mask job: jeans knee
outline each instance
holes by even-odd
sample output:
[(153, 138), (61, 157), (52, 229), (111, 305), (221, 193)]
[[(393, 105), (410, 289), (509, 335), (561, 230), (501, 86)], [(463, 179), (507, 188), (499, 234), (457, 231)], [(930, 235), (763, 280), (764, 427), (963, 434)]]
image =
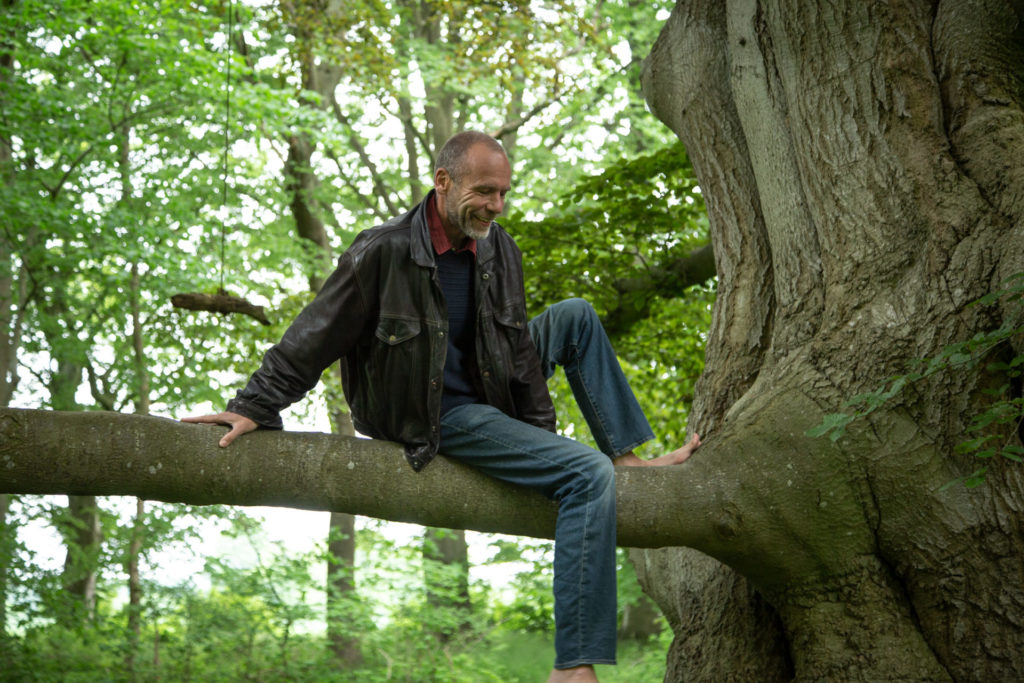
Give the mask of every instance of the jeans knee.
[(601, 494), (609, 490), (614, 491), (615, 478), (612, 460), (603, 454), (598, 458), (596, 458), (591, 470), (591, 487), (594, 492)]
[(552, 312), (565, 321), (571, 322), (572, 327), (589, 326), (599, 319), (596, 312), (590, 302), (582, 298), (570, 298), (557, 303), (552, 306)]
[(553, 498), (561, 503), (571, 499), (578, 502), (587, 501), (604, 501), (609, 495), (614, 502), (615, 482), (614, 468), (611, 459), (602, 453), (589, 450), (585, 453), (580, 453), (581, 460), (577, 460), (576, 466), (566, 472), (567, 476), (561, 482), (559, 487), (554, 493)]

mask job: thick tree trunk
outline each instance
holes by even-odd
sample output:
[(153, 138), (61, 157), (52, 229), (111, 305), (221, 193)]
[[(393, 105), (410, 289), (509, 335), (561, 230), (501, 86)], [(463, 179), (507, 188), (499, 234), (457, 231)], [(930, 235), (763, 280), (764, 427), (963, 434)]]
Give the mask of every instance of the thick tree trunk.
[[(985, 370), (942, 373), (892, 400), (833, 444), (804, 432), (855, 394), (873, 391), (916, 359), (934, 356), (949, 344), (1021, 319), (1021, 310), (1006, 304), (970, 306), (1024, 267), (1024, 36), (1019, 9), (1004, 1), (814, 3), (696, 0), (678, 3), (645, 65), (644, 89), (652, 109), (685, 143), (707, 201), (720, 286), (692, 420), (707, 441), (696, 460), (714, 461), (721, 480), (735, 482), (730, 492), (697, 479), (708, 497), (717, 497), (720, 541), (700, 548), (745, 576), (757, 591), (748, 590), (726, 567), (708, 567), (685, 549), (635, 554), (644, 582), (676, 630), (667, 680), (778, 679), (823, 680), (1018, 680), (1024, 675), (1024, 598), (1021, 512), (1024, 506), (1024, 478), (1018, 465), (992, 462), (986, 487), (973, 490), (942, 485), (975, 469), (969, 457), (953, 454), (968, 420), (990, 401), (983, 390), (1007, 385), (1006, 378)], [(729, 600), (715, 605), (730, 583)]]

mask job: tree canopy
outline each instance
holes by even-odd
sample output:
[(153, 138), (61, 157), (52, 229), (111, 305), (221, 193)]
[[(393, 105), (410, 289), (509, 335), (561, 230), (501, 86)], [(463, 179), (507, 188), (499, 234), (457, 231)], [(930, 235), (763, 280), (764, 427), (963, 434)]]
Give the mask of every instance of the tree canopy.
[[(159, 2), (3, 0), (0, 34), (0, 404), (117, 423), (116, 412), (175, 417), (221, 406), (309, 298), (333, 259), (361, 231), (418, 201), (429, 188), (434, 152), (449, 134), (464, 128), (479, 128), (500, 138), (513, 159), (515, 188), (503, 223), (524, 247), (532, 313), (568, 295), (586, 296), (601, 312), (664, 445), (680, 441), (701, 359), (714, 288), (703, 199), (681, 146), (647, 111), (638, 90), (639, 67), (671, 2), (561, 0), (488, 4), (423, 0), (336, 2)], [(98, 623), (139, 632), (124, 647), (138, 649), (141, 628), (132, 607), (111, 612), (121, 567), (141, 562), (144, 614), (152, 628), (179, 633), (202, 622), (183, 612), (162, 622), (159, 611), (186, 610), (170, 588), (145, 583), (155, 549), (190, 542), (180, 530), (197, 516), (239, 517), (226, 509), (153, 504), (130, 519), (124, 507), (93, 498), (95, 480), (62, 491), (74, 496), (66, 511), (53, 499), (0, 494), (3, 542), (0, 560), (0, 617), (39, 648), (47, 610), (28, 605), (58, 604), (61, 585), (73, 574), (35, 567), (18, 525), (53, 518), (82, 571), (99, 571)], [(265, 308), (270, 323), (171, 306), (172, 298), (188, 292), (198, 298), (232, 294)], [(380, 510), (380, 517), (502, 529), (498, 508), (477, 518)], [(325, 424), (320, 396), (289, 413), (289, 429)], [(538, 518), (523, 518), (521, 533), (547, 536), (551, 508), (528, 499)], [(122, 492), (154, 500), (212, 503), (217, 496), (172, 496), (130, 487)], [(559, 409), (561, 430), (588, 439), (581, 415)], [(277, 495), (234, 499), (235, 503), (307, 504)], [(382, 486), (392, 478), (390, 450), (381, 447)], [(93, 462), (92, 473), (123, 471), (118, 464)], [(553, 389), (560, 406), (572, 402), (565, 384)], [(151, 466), (166, 474), (156, 460), (128, 478), (140, 483)], [(21, 421), (20, 413), (5, 413), (3, 430)], [(176, 429), (161, 446), (185, 443)], [(49, 471), (67, 483), (69, 471), (58, 465)], [(221, 584), (241, 585), (221, 571)], [(468, 486), (492, 486), (471, 476)], [(3, 490), (28, 493), (19, 483)], [(325, 500), (308, 506), (341, 507)]]

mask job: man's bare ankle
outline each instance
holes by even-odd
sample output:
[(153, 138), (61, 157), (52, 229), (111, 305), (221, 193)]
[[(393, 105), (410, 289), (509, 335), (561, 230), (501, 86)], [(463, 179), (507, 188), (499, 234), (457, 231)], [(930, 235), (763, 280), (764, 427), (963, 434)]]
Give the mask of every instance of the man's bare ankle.
[(613, 466), (624, 466), (628, 467), (639, 466), (646, 466), (650, 463), (636, 456), (632, 451), (613, 459)]
[(583, 665), (566, 669), (553, 669), (550, 675), (547, 683), (597, 683), (598, 679), (592, 665)]

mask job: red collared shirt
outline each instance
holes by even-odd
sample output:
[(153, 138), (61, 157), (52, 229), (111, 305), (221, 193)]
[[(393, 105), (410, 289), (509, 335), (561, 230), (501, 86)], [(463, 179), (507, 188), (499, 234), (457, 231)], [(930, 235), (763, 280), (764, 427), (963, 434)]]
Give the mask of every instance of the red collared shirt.
[[(431, 201), (427, 202), (427, 221), (431, 240), (435, 253), (439, 255), (454, 249), (444, 229), (436, 204), (436, 194)], [(469, 250), (476, 257), (476, 239), (468, 238), (465, 244), (462, 248), (454, 251), (460, 252)]]

